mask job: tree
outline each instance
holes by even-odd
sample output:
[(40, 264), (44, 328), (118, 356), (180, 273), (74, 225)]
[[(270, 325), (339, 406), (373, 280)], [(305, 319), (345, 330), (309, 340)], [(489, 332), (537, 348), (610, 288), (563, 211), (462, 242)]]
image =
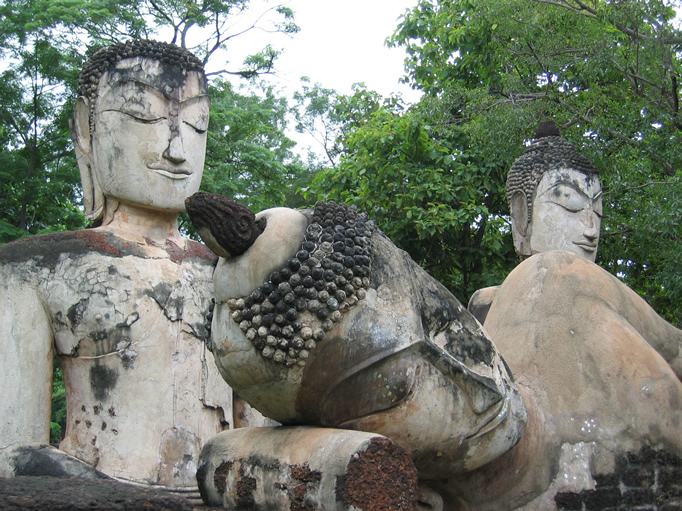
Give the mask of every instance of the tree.
[(409, 109), (397, 98), (385, 98), (358, 86), (353, 95), (339, 98), (335, 104), (333, 117), (345, 123), (343, 134), (338, 141), (342, 155), (339, 165), (319, 174), (307, 191), (319, 198), (342, 200), (356, 205), (368, 213), (397, 245), (410, 253), (414, 259), (463, 300), (476, 289), (495, 283), (506, 274), (507, 263), (514, 254), (505, 221), (499, 216), (501, 191), (490, 193), (496, 182), (495, 177), (504, 170), (497, 158), (482, 158), (475, 151), (461, 150), (467, 144), (464, 135), (452, 130), (442, 137), (435, 104), (427, 100)]
[(303, 167), (291, 150), (296, 144), (285, 135), (290, 108), (285, 97), (277, 96), (272, 86), (261, 84), (260, 89), (245, 93), (236, 93), (231, 83), (224, 80), (215, 80), (211, 88), (212, 105), (205, 175), (203, 189), (227, 195), (256, 211), (273, 205), (282, 205), (290, 181), (303, 171)]
[[(482, 263), (467, 270), (451, 259), (443, 264), (478, 276), (455, 275), (448, 284), (462, 300), (471, 292), (471, 284), (485, 281), (484, 275), (500, 276), (500, 264), (510, 270), (515, 263), (505, 248), (488, 243), (506, 230), (507, 208), (503, 195), (506, 173), (542, 119), (554, 119), (564, 135), (600, 168), (604, 191), (605, 213), (598, 263), (642, 294), (667, 320), (682, 323), (679, 247), (682, 237), (680, 197), (682, 192), (678, 74), (680, 66), (678, 51), (682, 38), (674, 24), (675, 4), (661, 0), (613, 2), (598, 0), (457, 0), (445, 2), (422, 0), (404, 18), (388, 43), (406, 47), (407, 81), (426, 94), (418, 105), (402, 112), (388, 111), (383, 107), (373, 111), (370, 120), (347, 139), (346, 152), (337, 171), (330, 172), (328, 181), (360, 199), (375, 194), (375, 201), (401, 223), (412, 207), (413, 229), (418, 230), (424, 217), (435, 226), (426, 236), (408, 235), (403, 243), (416, 259), (446, 238), (450, 254), (478, 256)], [(416, 199), (428, 185), (440, 191), (439, 201), (425, 200), (405, 208), (404, 198)], [(447, 194), (450, 186), (461, 186), (474, 196), (472, 209), (462, 193)], [(386, 172), (397, 174), (391, 187), (385, 179)], [(477, 239), (484, 240), (479, 254), (474, 249)], [(451, 236), (468, 230), (472, 236)], [(373, 179), (382, 184), (370, 191)], [(364, 183), (362, 171), (371, 174)], [(411, 249), (409, 239), (418, 240)]]

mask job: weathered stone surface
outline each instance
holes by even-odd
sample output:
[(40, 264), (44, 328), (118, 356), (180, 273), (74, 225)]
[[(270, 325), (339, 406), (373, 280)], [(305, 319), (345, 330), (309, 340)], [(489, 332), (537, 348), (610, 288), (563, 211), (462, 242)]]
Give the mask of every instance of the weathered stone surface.
[[(67, 385), (68, 422), (61, 449), (104, 472), (130, 479), (169, 485), (192, 485), (199, 451), (205, 441), (231, 421), (231, 391), (218, 375), (207, 347), (206, 317), (211, 307), (211, 281), (214, 259), (202, 246), (190, 241), (184, 247), (133, 244), (110, 233), (95, 231), (54, 236), (17, 243), (25, 247), (39, 247), (35, 256), (10, 244), (0, 248), (0, 257), (16, 261), (0, 265), (1, 306), (0, 315), (3, 334), (3, 362), (9, 362), (0, 377), (5, 391), (2, 398), (3, 416), (13, 418), (0, 424), (0, 437), (15, 444), (47, 442), (52, 344), (60, 358)], [(75, 243), (84, 248), (62, 253), (62, 247), (72, 247)], [(24, 260), (18, 262), (12, 254), (22, 252)], [(148, 257), (138, 255), (146, 248)]]
[[(268, 219), (265, 230), (242, 256), (220, 261), (215, 274), (216, 306), (212, 329), (217, 363), (223, 375), (239, 395), (267, 416), (285, 424), (310, 424), (373, 432), (387, 436), (409, 451), (423, 479), (440, 478), (476, 468), (508, 450), (520, 437), (526, 417), (521, 400), (499, 354), (477, 322), (457, 300), (379, 232), (371, 235), (371, 267), (366, 290), (358, 302), (341, 309), (342, 319), (331, 324), (309, 352), (304, 365), (283, 365), (264, 357), (232, 316), (229, 301), (249, 295), (299, 251), (310, 220), (304, 213), (279, 208), (261, 213)], [(313, 318), (308, 328), (314, 333), (316, 326)]]
[[(678, 484), (662, 477), (650, 496), (652, 472), (667, 473), (675, 463), (646, 468), (644, 472), (626, 471), (622, 460), (653, 456), (679, 460), (682, 450), (682, 384), (678, 378), (682, 332), (664, 321), (635, 293), (598, 266), (570, 252), (550, 251), (531, 257), (518, 266), (502, 284), (486, 319), (485, 327), (503, 354), (522, 391), (529, 414), (527, 429), (518, 445), (498, 460), (454, 482), (451, 487), (453, 494), (463, 495), (473, 510), (554, 509), (560, 507), (636, 509), (638, 503), (668, 500), (666, 505), (678, 505), (663, 495), (676, 496)], [(625, 492), (630, 483), (637, 491)]]
[(232, 392), (218, 374), (210, 355), (209, 326), (212, 303), (211, 277), (216, 259), (204, 246), (181, 236), (176, 219), (187, 197), (198, 190), (203, 171), (209, 105), (206, 80), (199, 60), (181, 48), (160, 43), (135, 41), (110, 47), (96, 54), (82, 73), (72, 129), (77, 159), (81, 173), (86, 217), (101, 221), (101, 227), (79, 232), (44, 235), (15, 242), (0, 248), (0, 432), (0, 475), (9, 476), (44, 469), (31, 445), (48, 443), (53, 352), (59, 355), (67, 393), (67, 423), (60, 451), (41, 458), (68, 474), (97, 471), (128, 480), (174, 487), (193, 487), (198, 456), (204, 441), (232, 424)]
[(327, 428), (293, 427), (273, 428), (244, 428), (225, 432), (213, 438), (202, 451), (198, 475), (199, 485), (205, 502), (210, 505), (221, 505), (228, 509), (244, 509), (259, 510), (290, 509), (296, 511), (311, 509), (325, 509), (329, 511), (361, 510), (366, 511), (403, 511), (416, 509), (418, 495), (417, 472), (407, 452), (389, 439), (368, 433)]
[(0, 478), (0, 508), (4, 511), (18, 511), (42, 509), (54, 511), (162, 511), (190, 511), (194, 508), (187, 500), (160, 490), (136, 487), (107, 479), (90, 479), (41, 476), (37, 477), (20, 476), (13, 478)]

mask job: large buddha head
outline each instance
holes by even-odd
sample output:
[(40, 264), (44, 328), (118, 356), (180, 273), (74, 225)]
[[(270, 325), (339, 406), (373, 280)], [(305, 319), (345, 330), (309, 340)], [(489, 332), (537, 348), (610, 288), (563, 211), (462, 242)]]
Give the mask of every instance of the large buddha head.
[(82, 180), (86, 216), (92, 220), (103, 218), (103, 224), (109, 223), (118, 203), (125, 203), (153, 210), (176, 212), (184, 211), (184, 199), (198, 191), (203, 172), (210, 105), (206, 79), (201, 61), (191, 53), (174, 45), (146, 40), (136, 40), (109, 46), (95, 53), (85, 66), (79, 78), (78, 97), (72, 127), (72, 134)]
[(512, 221), (512, 231), (516, 252), (524, 259), (534, 254), (552, 250), (568, 250), (594, 262), (597, 251), (602, 213), (601, 187), (597, 168), (576, 150), (572, 144), (561, 137), (552, 120), (541, 123), (534, 141), (512, 166), (507, 177), (507, 193)]

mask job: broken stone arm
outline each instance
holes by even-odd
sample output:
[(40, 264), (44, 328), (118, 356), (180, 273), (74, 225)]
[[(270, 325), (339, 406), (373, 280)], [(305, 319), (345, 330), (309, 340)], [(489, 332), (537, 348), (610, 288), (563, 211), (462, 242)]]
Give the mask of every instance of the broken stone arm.
[(49, 443), (49, 433), (53, 363), (53, 339), (48, 317), (37, 294), (16, 271), (11, 272), (9, 266), (1, 266), (0, 271), (0, 344), (0, 384), (3, 389), (0, 397), (0, 476), (13, 476), (12, 453), (19, 446), (35, 443)]
[[(53, 369), (53, 335), (48, 315), (41, 299), (35, 288), (27, 283), (28, 272), (12, 266), (0, 264), (0, 388), (4, 389), (0, 395), (0, 477), (11, 477), (17, 475), (43, 475), (48, 468), (52, 470), (49, 475), (62, 475), (81, 476), (95, 472), (93, 468), (63, 452), (46, 445), (49, 441)], [(36, 468), (42, 473), (35, 473)]]
[(608, 306), (617, 312), (630, 323), (635, 330), (666, 360), (680, 380), (682, 380), (682, 330), (676, 328), (662, 318), (634, 291), (613, 277), (609, 279), (603, 279), (607, 288), (603, 290), (603, 295), (608, 301)]

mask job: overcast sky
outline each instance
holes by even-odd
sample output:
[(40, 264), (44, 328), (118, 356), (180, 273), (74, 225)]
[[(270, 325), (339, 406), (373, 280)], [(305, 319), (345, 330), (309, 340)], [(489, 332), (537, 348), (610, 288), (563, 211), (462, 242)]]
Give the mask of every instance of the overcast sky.
[[(300, 87), (300, 77), (307, 76), (312, 84), (319, 83), (322, 87), (333, 89), (343, 94), (350, 94), (353, 83), (364, 82), (367, 87), (385, 96), (398, 93), (408, 102), (415, 102), (420, 95), (399, 81), (404, 74), (403, 65), (405, 53), (403, 48), (386, 48), (385, 41), (395, 30), (401, 17), (407, 9), (416, 5), (418, 0), (282, 0), (251, 0), (249, 11), (239, 23), (248, 26), (257, 15), (263, 14), (269, 7), (283, 4), (295, 11), (295, 21), (302, 30), (291, 37), (280, 34), (269, 35), (257, 29), (235, 39), (236, 43), (248, 53), (269, 43), (276, 49), (283, 51), (275, 65), (275, 74), (266, 79), (291, 97)], [(298, 141), (302, 151), (306, 146), (313, 147), (317, 144), (291, 132), (292, 137)], [(232, 61), (228, 67), (235, 68), (240, 61), (237, 48), (233, 47), (229, 51)]]
[(277, 65), (280, 82), (296, 84), (300, 76), (308, 76), (313, 83), (318, 82), (325, 87), (348, 93), (353, 83), (364, 82), (368, 87), (384, 95), (408, 91), (408, 87), (398, 82), (403, 75), (403, 62), (405, 53), (403, 48), (388, 49), (383, 42), (392, 34), (406, 9), (415, 5), (418, 0), (292, 0), (287, 5), (296, 12), (296, 21), (302, 30), (290, 40), (283, 41), (283, 53)]
[(275, 48), (283, 52), (276, 63), (276, 74), (272, 82), (288, 89), (298, 89), (300, 77), (306, 76), (314, 83), (320, 83), (323, 87), (335, 89), (341, 93), (349, 93), (354, 82), (363, 82), (370, 88), (386, 96), (398, 92), (417, 97), (406, 85), (398, 83), (403, 74), (404, 48), (388, 49), (383, 42), (392, 34), (405, 10), (416, 5), (418, 0), (293, 0), (278, 2), (271, 0), (251, 0), (249, 12), (253, 15), (262, 14), (265, 9), (281, 3), (295, 11), (295, 20), (302, 31), (291, 37), (278, 34), (272, 36), (256, 31), (235, 40), (241, 46), (252, 50), (255, 45), (262, 46), (266, 40)]

